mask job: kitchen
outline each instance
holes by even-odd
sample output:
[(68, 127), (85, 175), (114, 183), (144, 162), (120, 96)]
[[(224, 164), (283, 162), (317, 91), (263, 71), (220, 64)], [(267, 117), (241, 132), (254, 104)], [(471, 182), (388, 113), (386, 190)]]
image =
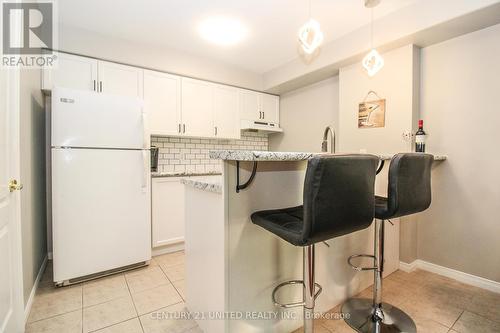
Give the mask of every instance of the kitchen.
[(55, 62), (47, 66), (21, 65), (2, 70), (2, 125), (5, 130), (0, 173), (7, 186), (0, 191), (2, 264), (8, 268), (0, 281), (0, 332), (215, 332), (500, 332), (500, 265), (497, 258), (499, 226), (494, 210), (500, 196), (498, 170), (500, 160), (493, 154), (498, 139), (498, 113), (490, 111), (500, 72), (500, 2), (495, 0), (430, 2), (425, 0), (285, 1), (155, 2), (67, 1), (31, 1), (29, 11), (38, 11), (54, 28), (49, 42), (35, 28), (29, 31), (44, 42), (39, 55)]

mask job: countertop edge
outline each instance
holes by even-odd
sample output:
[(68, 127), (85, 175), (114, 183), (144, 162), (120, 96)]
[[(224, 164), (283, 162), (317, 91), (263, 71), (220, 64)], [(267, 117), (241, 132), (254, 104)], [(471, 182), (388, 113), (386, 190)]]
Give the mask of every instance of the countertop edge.
[[(316, 156), (324, 155), (329, 153), (296, 152), (283, 152), (261, 151), (248, 151), (226, 150), (212, 150), (208, 153), (211, 159), (217, 159), (229, 161), (304, 161)], [(382, 160), (391, 160), (395, 154), (387, 153), (370, 153), (373, 155), (377, 156)], [(447, 159), (447, 156), (442, 154), (434, 154), (434, 161), (443, 161)]]
[(220, 176), (223, 174), (219, 172), (214, 173), (210, 172), (208, 173), (151, 173), (151, 178), (156, 178), (175, 177), (181, 178), (184, 177), (188, 177), (207, 176)]
[(222, 192), (222, 185), (220, 184), (207, 182), (202, 180), (195, 180), (187, 178), (183, 178), (179, 181), (183, 184), (200, 190), (221, 194)]

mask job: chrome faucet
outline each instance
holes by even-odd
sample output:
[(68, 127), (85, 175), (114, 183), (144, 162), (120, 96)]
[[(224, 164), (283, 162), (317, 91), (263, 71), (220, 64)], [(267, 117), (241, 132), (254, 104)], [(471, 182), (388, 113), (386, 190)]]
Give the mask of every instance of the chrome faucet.
[(335, 130), (331, 127), (333, 126), (327, 126), (325, 129), (322, 143), (322, 147), (321, 151), (324, 152), (328, 152), (328, 132), (330, 132), (332, 137), (332, 141), (330, 151), (331, 153), (335, 153), (335, 142), (336, 144)]

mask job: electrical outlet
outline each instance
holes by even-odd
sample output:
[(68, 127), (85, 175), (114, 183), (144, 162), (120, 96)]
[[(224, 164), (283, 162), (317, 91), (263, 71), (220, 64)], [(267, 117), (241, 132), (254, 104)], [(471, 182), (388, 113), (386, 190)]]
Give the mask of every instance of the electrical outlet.
[(402, 133), (402, 135), (403, 141), (407, 142), (411, 142), (413, 135), (411, 131), (406, 131)]

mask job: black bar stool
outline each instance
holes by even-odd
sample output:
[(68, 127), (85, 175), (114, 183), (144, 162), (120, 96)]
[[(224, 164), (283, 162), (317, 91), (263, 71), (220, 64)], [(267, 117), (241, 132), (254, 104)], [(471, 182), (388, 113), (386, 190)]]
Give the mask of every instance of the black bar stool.
[[(251, 217), (254, 223), (273, 233), (293, 245), (303, 247), (303, 280), (296, 280), (288, 281), (279, 285), (273, 290), (272, 298), (275, 305), (285, 308), (304, 306), (304, 332), (309, 333), (313, 332), (315, 300), (321, 291), (321, 287), (315, 281), (315, 251), (314, 244), (366, 228), (371, 225), (374, 215), (374, 184), (378, 158), (371, 155), (322, 155), (308, 160), (303, 192), (303, 205), (296, 207), (254, 212)], [(283, 304), (276, 300), (276, 293), (280, 288), (292, 284), (303, 284), (303, 302)]]
[[(364, 270), (374, 270), (373, 299), (352, 298), (345, 302), (342, 308), (342, 313), (351, 315), (345, 317), (345, 321), (354, 329), (359, 332), (375, 332), (379, 333), (390, 332), (405, 332), (409, 333), (416, 332), (416, 326), (412, 319), (400, 309), (387, 303), (382, 303), (382, 279), (384, 260), (384, 222), (387, 220), (421, 212), (427, 209), (431, 203), (431, 169), (433, 161), (433, 155), (418, 153), (396, 154), (391, 161), (389, 170), (388, 187), (388, 198), (375, 196), (375, 216), (376, 220), (375, 227), (375, 238), (374, 255), (354, 255), (348, 258), (348, 262), (353, 268), (359, 271)], [(374, 259), (374, 267), (365, 268), (354, 266), (350, 261), (358, 257), (368, 257)]]

